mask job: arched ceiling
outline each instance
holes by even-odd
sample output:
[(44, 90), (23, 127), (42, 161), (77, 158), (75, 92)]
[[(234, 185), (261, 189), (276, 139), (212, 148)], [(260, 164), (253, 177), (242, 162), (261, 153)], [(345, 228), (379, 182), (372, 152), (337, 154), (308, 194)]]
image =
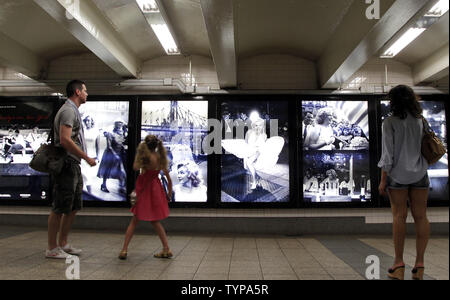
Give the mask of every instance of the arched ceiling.
[(240, 58), (263, 54), (286, 53), (302, 57), (313, 61), (319, 59), (328, 41), (348, 11), (354, 0), (340, 0), (336, 1), (322, 0), (289, 0), (280, 5), (277, 1), (267, 0), (239, 0), (234, 2), (235, 22), (235, 29), (237, 41), (237, 53)]
[(11, 38), (43, 59), (50, 60), (66, 55), (80, 53), (89, 51), (84, 45), (63, 28), (43, 10), (33, 1), (27, 0), (0, 0), (0, 32)]
[[(242, 59), (263, 54), (290, 54), (310, 60), (316, 64), (322, 87), (333, 88), (352, 76), (366, 61), (377, 55), (390, 39), (412, 19), (438, 0), (381, 0), (380, 20), (368, 20), (365, 15), (368, 4), (361, 0), (156, 0), (165, 15), (183, 55), (197, 55), (211, 57), (215, 64), (220, 86), (224, 88), (236, 88), (236, 78), (237, 66)], [(80, 19), (66, 19), (65, 0), (0, 0), (0, 65), (12, 67), (34, 78), (39, 77), (48, 62), (65, 55), (92, 52), (114, 71), (123, 78), (135, 78), (143, 62), (166, 55), (145, 17), (134, 0), (81, 0)], [(414, 67), (443, 48), (448, 47), (448, 13), (402, 52), (395, 59)]]

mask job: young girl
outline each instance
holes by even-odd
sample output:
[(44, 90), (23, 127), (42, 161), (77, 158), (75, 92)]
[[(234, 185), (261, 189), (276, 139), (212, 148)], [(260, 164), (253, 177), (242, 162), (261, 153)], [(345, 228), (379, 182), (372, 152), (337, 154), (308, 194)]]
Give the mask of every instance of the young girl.
[(158, 176), (162, 169), (168, 181), (169, 199), (172, 199), (172, 183), (170, 175), (169, 176), (167, 153), (161, 141), (153, 135), (148, 135), (143, 142), (141, 142), (138, 148), (133, 167), (137, 171), (141, 171), (136, 183), (136, 189), (137, 203), (130, 209), (134, 215), (128, 227), (123, 248), (119, 256), (120, 259), (126, 259), (127, 255), (127, 249), (139, 220), (146, 221), (150, 221), (158, 235), (163, 245), (163, 250), (159, 253), (154, 255), (154, 257), (161, 258), (169, 258), (173, 256), (169, 248), (166, 233), (160, 221), (168, 217), (169, 213), (168, 200)]

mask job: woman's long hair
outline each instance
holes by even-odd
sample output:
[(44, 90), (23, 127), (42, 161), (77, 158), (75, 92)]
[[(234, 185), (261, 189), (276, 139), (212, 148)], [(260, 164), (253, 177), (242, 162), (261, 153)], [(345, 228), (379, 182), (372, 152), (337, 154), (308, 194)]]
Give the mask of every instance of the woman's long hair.
[(421, 118), (423, 110), (419, 102), (418, 102), (420, 98), (417, 96), (411, 88), (405, 85), (399, 85), (390, 90), (388, 95), (390, 102), (390, 110), (394, 116), (404, 119), (406, 119), (408, 111), (414, 118)]
[[(138, 147), (136, 156), (135, 161), (140, 168), (147, 170), (154, 168), (158, 169), (163, 170), (168, 168), (168, 162), (167, 151), (163, 145), (162, 141), (153, 135), (147, 135), (144, 141), (140, 143)], [(159, 165), (155, 166), (152, 165), (152, 162), (150, 157), (152, 152), (158, 155), (158, 159)]]

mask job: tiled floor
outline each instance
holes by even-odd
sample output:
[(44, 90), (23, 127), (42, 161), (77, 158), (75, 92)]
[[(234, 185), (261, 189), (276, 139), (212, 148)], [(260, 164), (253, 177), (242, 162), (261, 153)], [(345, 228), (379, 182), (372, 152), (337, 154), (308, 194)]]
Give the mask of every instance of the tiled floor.
[[(72, 233), (71, 242), (84, 251), (80, 259), (80, 277), (85, 280), (94, 279), (142, 279), (155, 280), (159, 279), (198, 280), (364, 280), (367, 266), (366, 259), (368, 255), (376, 255), (380, 260), (380, 279), (387, 279), (385, 272), (392, 262), (393, 247), (390, 236), (301, 236), (297, 237), (275, 236), (201, 235), (169, 234), (169, 242), (174, 254), (173, 259), (155, 259), (152, 254), (160, 250), (160, 241), (151, 231), (147, 234), (137, 233), (130, 244), (129, 257), (125, 262), (117, 258), (124, 236), (121, 232), (98, 232), (77, 230)], [(0, 279), (66, 279), (66, 270), (69, 265), (63, 260), (50, 260), (44, 258), (47, 233), (44, 229), (23, 228), (2, 226), (0, 230)], [(426, 279), (449, 279), (449, 241), (447, 237), (432, 237), (429, 243), (426, 260)], [(414, 238), (409, 237), (406, 244), (405, 255), (407, 266), (406, 280), (410, 278), (410, 269), (414, 262), (415, 245)]]

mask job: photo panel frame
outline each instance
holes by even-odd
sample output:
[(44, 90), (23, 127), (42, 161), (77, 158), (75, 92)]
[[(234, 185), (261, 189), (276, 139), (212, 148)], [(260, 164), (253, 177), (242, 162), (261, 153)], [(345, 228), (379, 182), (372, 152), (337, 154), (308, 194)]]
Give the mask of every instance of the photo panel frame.
[[(209, 189), (211, 172), (210, 167), (210, 158), (203, 148), (203, 141), (209, 133), (209, 126), (208, 119), (211, 111), (208, 100), (184, 99), (170, 96), (165, 98), (146, 98), (140, 102), (139, 133), (139, 141), (143, 142), (147, 135), (154, 135), (160, 139), (167, 151), (169, 159), (169, 172), (173, 186), (173, 196), (170, 200), (170, 207), (190, 206), (201, 207), (207, 206), (210, 193)], [(168, 191), (168, 180), (161, 171), (159, 178), (167, 194)]]
[(292, 157), (293, 145), (290, 135), (290, 126), (295, 124), (290, 113), (290, 104), (286, 97), (236, 97), (236, 99), (220, 99), (218, 106), (218, 115), (221, 121), (222, 129), (222, 138), (221, 142), (222, 152), (219, 158), (220, 182), (219, 207), (293, 207), (292, 181), (293, 177), (289, 162)]
[(0, 99), (0, 202), (15, 204), (28, 203), (35, 205), (46, 204), (51, 200), (51, 187), (50, 176), (44, 173), (38, 172), (30, 168), (29, 164), (34, 154), (42, 144), (47, 144), (51, 129), (54, 112), (55, 99), (51, 97), (8, 97)]
[[(423, 115), (437, 136), (444, 144), (447, 150), (447, 152), (436, 164), (429, 166), (428, 173), (430, 181), (430, 187), (428, 197), (428, 201), (429, 205), (433, 205), (448, 204), (450, 198), (449, 185), (448, 147), (448, 138), (447, 134), (448, 130), (448, 126), (447, 122), (448, 116), (447, 106), (448, 106), (441, 96), (433, 95), (427, 95), (425, 96), (421, 96), (421, 100), (419, 102), (423, 110)], [(389, 100), (380, 100), (380, 133), (382, 123), (390, 114)], [(387, 199), (385, 199), (384, 203), (387, 203)]]
[(305, 96), (298, 100), (296, 110), (298, 118), (298, 181), (302, 183), (299, 192), (300, 207), (369, 207), (378, 205), (376, 186), (376, 169), (373, 164), (376, 154), (376, 121), (373, 117), (376, 113), (376, 106), (371, 96), (319, 96), (315, 95), (310, 97)]

